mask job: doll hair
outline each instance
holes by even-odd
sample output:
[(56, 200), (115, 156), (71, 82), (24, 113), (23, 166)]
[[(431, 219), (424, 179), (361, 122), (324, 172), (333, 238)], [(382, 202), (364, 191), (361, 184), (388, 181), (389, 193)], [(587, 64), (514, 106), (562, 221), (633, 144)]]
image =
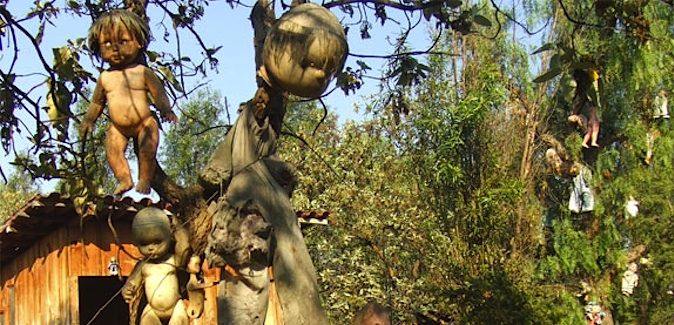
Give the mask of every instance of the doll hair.
[(114, 33), (119, 33), (121, 25), (127, 28), (127, 29), (141, 46), (143, 50), (146, 48), (150, 40), (150, 33), (148, 25), (139, 16), (129, 11), (120, 9), (116, 9), (105, 13), (96, 20), (89, 30), (88, 39), (88, 48), (98, 57), (100, 57), (100, 50), (99, 37), (103, 31), (111, 31)]

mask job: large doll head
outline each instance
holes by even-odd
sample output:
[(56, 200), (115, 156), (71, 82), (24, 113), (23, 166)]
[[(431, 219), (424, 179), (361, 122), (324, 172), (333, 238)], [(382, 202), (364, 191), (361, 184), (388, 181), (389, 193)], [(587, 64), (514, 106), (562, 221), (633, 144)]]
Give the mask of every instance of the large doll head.
[(151, 207), (147, 207), (139, 211), (134, 218), (132, 224), (132, 233), (133, 239), (142, 254), (150, 260), (159, 259), (172, 252), (173, 240), (170, 221), (166, 213), (159, 209)]
[(142, 19), (132, 12), (124, 10), (112, 10), (104, 14), (96, 20), (89, 30), (88, 41), (89, 48), (94, 54), (110, 64), (113, 67), (124, 66), (132, 63), (139, 62), (140, 54), (144, 51), (148, 44), (150, 37), (149, 29), (147, 25)]
[(340, 72), (344, 64), (348, 50), (344, 29), (337, 18), (327, 9), (319, 5), (311, 3), (307, 3), (296, 6), (282, 15), (270, 29), (265, 41), (262, 54), (264, 67), (260, 75), (272, 86), (277, 87), (297, 96), (311, 98), (320, 96), (326, 89), (328, 85), (335, 75)]

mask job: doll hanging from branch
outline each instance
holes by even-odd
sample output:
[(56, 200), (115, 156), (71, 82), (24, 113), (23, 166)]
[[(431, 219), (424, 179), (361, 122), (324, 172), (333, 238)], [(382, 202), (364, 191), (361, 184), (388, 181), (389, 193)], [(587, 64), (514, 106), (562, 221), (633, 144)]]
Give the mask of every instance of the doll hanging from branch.
[(79, 129), (82, 136), (90, 132), (97, 118), (101, 115), (106, 104), (109, 110), (110, 122), (107, 132), (105, 145), (107, 160), (119, 183), (114, 192), (115, 195), (120, 195), (132, 188), (133, 184), (128, 163), (125, 154), (129, 139), (133, 139), (138, 158), (139, 174), (136, 191), (145, 194), (150, 193), (150, 184), (156, 168), (156, 155), (159, 138), (159, 123), (149, 108), (150, 103), (147, 94), (149, 92), (163, 120), (175, 123), (178, 118), (172, 111), (162, 83), (150, 68), (142, 64), (142, 54), (146, 48), (150, 37), (149, 30), (146, 23), (132, 12), (124, 10), (113, 10), (104, 14), (94, 22), (89, 31), (88, 44), (93, 53), (109, 64), (109, 68), (101, 73), (96, 85), (91, 103)]
[(572, 113), (568, 118), (568, 122), (572, 124), (576, 124), (581, 130), (585, 131), (582, 146), (589, 149), (589, 146), (598, 147), (598, 138), (600, 127), (599, 117), (597, 112), (600, 107), (600, 103), (598, 93), (598, 83), (599, 75), (597, 71), (592, 69), (586, 71), (577, 69), (573, 71), (573, 78), (576, 84), (572, 107)]

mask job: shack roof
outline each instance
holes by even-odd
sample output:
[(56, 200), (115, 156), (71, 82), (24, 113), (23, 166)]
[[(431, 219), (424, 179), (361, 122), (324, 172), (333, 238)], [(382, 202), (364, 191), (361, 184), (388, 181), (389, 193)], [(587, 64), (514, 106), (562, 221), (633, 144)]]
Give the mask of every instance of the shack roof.
[[(0, 227), (0, 265), (11, 261), (41, 238), (69, 222), (80, 218), (70, 197), (56, 192), (50, 194), (34, 196), (21, 208), (13, 215), (6, 219)], [(137, 201), (130, 197), (116, 199), (110, 195), (103, 198), (99, 206), (93, 203), (86, 204), (82, 210), (81, 223), (96, 218), (109, 218), (113, 220), (124, 219), (132, 220), (138, 210), (150, 206), (171, 211), (171, 206), (164, 201), (154, 202), (147, 197)], [(329, 212), (297, 211), (296, 214), (300, 223), (315, 224), (327, 224)]]

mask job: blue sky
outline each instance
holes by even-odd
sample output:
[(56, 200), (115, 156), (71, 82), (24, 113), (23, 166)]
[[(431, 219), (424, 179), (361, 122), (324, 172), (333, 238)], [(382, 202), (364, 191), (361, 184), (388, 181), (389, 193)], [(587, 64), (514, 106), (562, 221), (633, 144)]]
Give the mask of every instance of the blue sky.
[[(209, 71), (206, 78), (198, 78), (185, 81), (188, 87), (197, 83), (207, 82), (210, 88), (220, 91), (227, 100), (230, 110), (234, 113), (239, 103), (251, 98), (256, 88), (254, 78), (253, 33), (249, 19), (250, 8), (240, 6), (232, 8), (223, 1), (211, 3), (206, 9), (204, 17), (195, 27), (206, 46), (223, 46), (216, 54), (219, 63), (217, 71)], [(61, 13), (54, 21), (58, 26), (47, 25), (41, 46), (48, 64), (52, 62), (51, 48), (63, 46), (67, 40), (86, 36), (91, 22), (88, 17), (74, 17)], [(382, 27), (371, 18), (374, 27), (371, 31), (372, 39), (361, 41), (357, 26), (352, 26), (348, 38), (351, 53), (383, 55), (391, 52), (387, 37), (395, 38), (402, 27), (390, 22)], [(378, 89), (376, 81), (366, 80), (365, 84), (356, 95), (345, 96), (340, 89), (323, 98), (330, 111), (338, 114), (343, 121), (347, 119), (361, 119), (362, 115), (355, 112), (354, 107), (363, 97), (376, 93)], [(18, 34), (21, 51), (14, 72), (23, 76), (41, 72), (37, 55), (25, 38)], [(149, 11), (151, 27), (155, 35), (155, 41), (151, 43), (149, 50), (162, 50), (176, 53), (175, 37), (170, 37), (168, 43), (164, 41), (157, 26), (162, 19), (171, 20), (156, 8)], [(182, 54), (199, 59), (201, 55), (195, 39), (185, 30), (179, 30), (183, 49)], [(23, 17), (30, 8), (32, 1), (10, 1), (7, 6), (15, 17)], [(7, 47), (7, 38), (3, 38), (3, 48), (0, 54), (0, 69), (7, 72), (13, 54)], [(421, 49), (428, 44), (427, 27), (422, 24), (411, 38)], [(45, 80), (45, 75), (33, 75), (23, 78), (26, 85), (33, 85)], [(374, 70), (373, 75), (377, 75), (377, 70), (384, 64), (385, 60), (365, 60)], [(5, 156), (1, 165), (5, 174), (14, 170), (8, 163), (14, 158)], [(40, 103), (45, 105), (46, 88), (42, 87), (34, 91), (35, 97), (40, 96)], [(15, 137), (19, 148), (28, 146), (25, 134)], [(24, 25), (34, 35), (37, 31), (37, 23)], [(355, 65), (355, 58), (349, 57), (346, 65)], [(332, 9), (333, 13), (340, 15), (338, 9)], [(53, 187), (46, 183), (43, 190)], [(90, 60), (82, 58), (83, 65)], [(55, 5), (63, 6), (65, 1)]]

